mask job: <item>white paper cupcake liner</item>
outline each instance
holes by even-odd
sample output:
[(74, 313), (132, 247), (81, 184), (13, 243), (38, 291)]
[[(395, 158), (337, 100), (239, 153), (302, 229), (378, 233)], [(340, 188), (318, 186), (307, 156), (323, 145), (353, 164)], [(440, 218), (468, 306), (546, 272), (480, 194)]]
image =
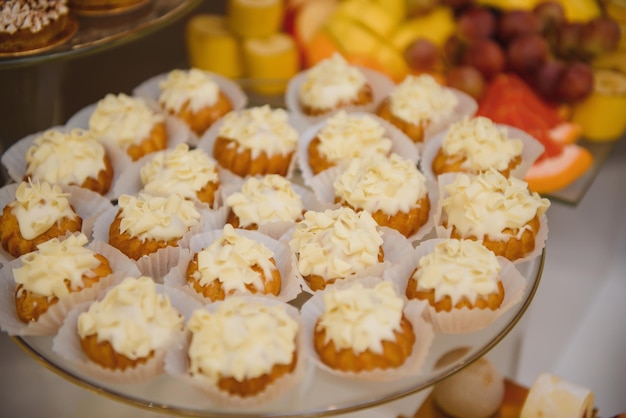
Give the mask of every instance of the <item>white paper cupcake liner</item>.
[[(172, 149), (182, 143), (190, 143), (189, 130), (186, 125), (176, 118), (155, 109), (156, 111), (164, 116), (167, 136), (167, 144), (166, 149)], [(81, 109), (69, 118), (65, 126), (68, 128), (74, 128), (89, 129), (89, 120), (97, 106), (98, 102), (89, 105)], [(112, 144), (105, 141), (103, 143), (111, 155), (115, 155), (116, 161), (119, 161), (118, 165), (120, 172), (124, 171), (128, 165), (132, 164), (132, 160), (125, 151), (118, 147), (117, 148)], [(146, 101), (150, 107), (154, 109), (154, 105)]]
[[(231, 103), (233, 110), (237, 111), (246, 107), (248, 103), (248, 97), (238, 84), (227, 78), (212, 72), (204, 71), (217, 83), (221, 91), (227, 96)], [(144, 81), (134, 88), (132, 92), (133, 96), (144, 98), (160, 109), (166, 112), (160, 105), (158, 101), (161, 92), (160, 83), (168, 77), (169, 71), (152, 77)], [(196, 145), (200, 138), (185, 124), (190, 140), (190, 145)], [(182, 119), (179, 120), (184, 123)]]
[[(420, 153), (411, 140), (403, 133), (398, 129), (383, 119), (374, 114), (354, 111), (349, 113), (350, 115), (370, 117), (384, 127), (386, 137), (392, 141), (391, 152), (399, 155), (406, 159), (413, 161), (417, 164), (420, 159)], [(321, 129), (326, 126), (327, 120), (326, 118), (307, 128), (300, 137), (297, 152), (297, 162), (305, 185), (310, 185), (312, 180), (315, 176), (309, 163), (308, 154), (309, 145)]]
[[(307, 371), (307, 358), (303, 340), (301, 319), (297, 310), (293, 307), (278, 300), (252, 296), (241, 297), (245, 299), (269, 306), (284, 306), (288, 314), (299, 323), (299, 329), (296, 339), (296, 349), (298, 353), (296, 366), (293, 372), (282, 376), (257, 395), (245, 398), (231, 395), (208, 383), (204, 378), (191, 376), (188, 372), (189, 368), (188, 351), (190, 340), (189, 330), (185, 337), (180, 338), (178, 342), (165, 358), (165, 372), (177, 379), (195, 388), (202, 393), (209, 399), (220, 405), (242, 408), (250, 408), (268, 403), (273, 400), (286, 395), (295, 388), (305, 375)], [(200, 308), (214, 313), (222, 302), (217, 302)]]
[[(206, 228), (215, 229), (215, 225), (224, 224), (225, 220), (225, 210), (208, 210), (199, 205), (198, 210), (201, 216), (199, 223), (193, 227), (179, 239), (177, 247), (170, 246), (162, 248), (151, 254), (140, 257), (135, 263), (142, 274), (152, 277), (157, 282), (162, 282), (163, 277), (178, 263), (179, 253), (182, 249), (187, 248), (190, 240), (192, 236), (201, 232)], [(102, 242), (109, 243), (109, 229), (120, 207), (116, 205), (100, 215), (95, 221), (93, 229), (93, 238)]]
[[(471, 309), (467, 308), (455, 309), (449, 312), (438, 312), (426, 302), (425, 315), (426, 319), (433, 324), (434, 332), (443, 333), (468, 333), (483, 329), (490, 325), (502, 315), (515, 306), (522, 300), (527, 282), (526, 278), (516, 269), (513, 263), (503, 257), (496, 257), (501, 268), (500, 275), (505, 293), (501, 306), (497, 310), (483, 309)], [(436, 238), (422, 242), (404, 259), (402, 263), (387, 271), (384, 278), (396, 283), (401, 290), (401, 294), (405, 295), (406, 287), (413, 272), (418, 265), (420, 258), (432, 252), (437, 244), (446, 240), (445, 238)]]
[[(288, 302), (296, 298), (301, 292), (300, 282), (296, 275), (289, 248), (286, 244), (259, 232), (240, 229), (236, 229), (237, 233), (262, 244), (272, 252), (277, 267), (281, 275), (281, 289), (279, 295), (275, 296), (271, 294), (258, 296), (278, 299), (284, 302)], [(211, 303), (211, 300), (196, 292), (192, 287), (187, 284), (186, 273), (187, 268), (194, 255), (211, 244), (223, 235), (223, 230), (219, 229), (198, 234), (191, 238), (189, 250), (181, 253), (177, 264), (163, 279), (165, 285), (177, 288), (193, 297), (203, 304)], [(237, 292), (233, 295), (241, 296), (250, 294)]]
[[(328, 204), (319, 200), (313, 191), (292, 181), (291, 185), (294, 191), (300, 198), (303, 205), (304, 211), (310, 210), (321, 211), (334, 207), (334, 204)], [(278, 221), (274, 222), (257, 224), (258, 231), (275, 239), (280, 239), (288, 230), (294, 226), (297, 221)], [(220, 188), (220, 199), (227, 209), (228, 214), (230, 214), (231, 209), (226, 202), (229, 195), (241, 191), (245, 179), (239, 178), (236, 180), (232, 181)], [(254, 176), (260, 180), (263, 176)]]
[[(53, 126), (53, 127), (31, 134), (14, 143), (2, 156), (2, 163), (5, 167), (11, 179), (19, 184), (23, 180), (26, 174), (27, 166), (25, 158), (26, 153), (33, 144), (35, 140), (45, 132), (52, 129), (64, 132), (69, 132), (72, 128), (68, 126)], [(113, 178), (111, 187), (107, 193), (102, 196), (109, 199), (113, 198), (112, 190), (114, 185), (127, 163), (127, 156), (122, 152), (118, 150), (112, 150), (107, 144), (103, 144), (104, 148), (113, 168)]]
[[(445, 187), (453, 182), (458, 174), (454, 173), (446, 173), (438, 177), (439, 193), (439, 200), (435, 214), (435, 233), (438, 238), (450, 238), (452, 231), (452, 227), (445, 228), (442, 224), (443, 216), (442, 202), (447, 196), (445, 192)], [(539, 217), (540, 227), (535, 236), (535, 245), (534, 249), (523, 257), (512, 261), (515, 264), (523, 263), (532, 260), (541, 255), (545, 247), (548, 236), (548, 222), (546, 214), (544, 214)]]
[[(155, 351), (153, 357), (144, 363), (125, 370), (112, 370), (104, 368), (89, 359), (84, 353), (80, 345), (80, 338), (77, 331), (78, 318), (81, 313), (87, 311), (93, 302), (88, 302), (77, 306), (70, 311), (54, 339), (52, 345), (52, 350), (66, 361), (74, 366), (88, 377), (107, 383), (125, 385), (141, 383), (155, 378), (164, 372), (164, 359), (168, 351), (178, 340), (183, 331), (174, 331), (170, 341), (167, 345)], [(168, 295), (171, 305), (183, 316), (186, 321), (194, 310), (200, 307), (198, 303), (184, 294), (174, 289), (157, 284), (157, 293)], [(103, 297), (107, 290), (99, 296)]]
[[(511, 172), (511, 176), (518, 178), (523, 179), (530, 168), (543, 152), (545, 147), (536, 139), (525, 132), (512, 126), (501, 124), (496, 124), (496, 128), (506, 130), (508, 138), (521, 140), (523, 144), (521, 157), (521, 161)], [(423, 173), (428, 177), (436, 180), (438, 176), (433, 172), (432, 165), (434, 160), (442, 146), (443, 140), (449, 129), (447, 128), (434, 136), (423, 146), (422, 157), (420, 167)]]
[[(296, 125), (301, 128), (317, 124), (340, 109), (318, 116), (310, 116), (303, 113), (300, 105), (299, 96), (300, 87), (305, 80), (309, 70), (305, 70), (294, 76), (288, 83), (285, 95), (285, 104), (288, 111), (294, 115)], [(382, 73), (372, 69), (361, 66), (356, 66), (364, 74), (367, 83), (372, 88), (373, 100), (371, 103), (364, 105), (343, 107), (342, 109), (349, 111), (359, 111), (363, 112), (374, 113), (380, 103), (389, 93), (394, 88), (395, 84), (389, 77)]]
[(478, 102), (470, 96), (457, 89), (449, 87), (445, 87), (443, 88), (450, 91), (455, 95), (458, 100), (458, 102), (453, 111), (448, 117), (442, 118), (431, 122), (428, 127), (424, 130), (424, 144), (428, 143), (434, 136), (447, 129), (452, 124), (463, 119), (465, 116), (474, 116), (478, 108)]
[[(209, 128), (200, 138), (196, 147), (202, 149), (219, 163), (219, 159), (215, 158), (213, 152), (214, 146), (224, 119), (220, 119)], [(285, 177), (291, 179), (297, 167), (297, 143), (294, 147), (292, 156)], [(289, 124), (295, 129), (300, 132), (289, 118)], [(234, 176), (239, 176), (226, 168), (223, 168)], [(247, 175), (242, 177), (248, 177)]]
[[(427, 356), (434, 339), (433, 327), (423, 317), (423, 311), (426, 305), (418, 301), (414, 301), (405, 304), (403, 312), (412, 325), (416, 338), (411, 354), (400, 367), (393, 369), (378, 369), (370, 371), (356, 372), (348, 372), (335, 369), (322, 362), (314, 347), (314, 334), (316, 322), (325, 310), (323, 299), (324, 294), (327, 290), (317, 293), (302, 306), (301, 315), (304, 326), (304, 338), (308, 356), (317, 367), (336, 376), (356, 380), (386, 382), (418, 375), (422, 373), (422, 367)], [(380, 277), (370, 276), (361, 279), (360, 283), (367, 288), (373, 288), (384, 279)], [(353, 283), (340, 283), (335, 289), (342, 289), (349, 288)], [(402, 296), (397, 285), (393, 283), (398, 295)]]
[[(65, 192), (69, 193), (68, 200), (74, 209), (76, 213), (82, 220), (82, 226), (81, 230), (87, 237), (91, 236), (93, 226), (98, 216), (111, 208), (112, 206), (109, 200), (99, 194), (86, 189), (75, 186), (64, 186), (60, 188)], [(0, 189), (0, 207), (4, 207), (15, 200), (15, 193), (20, 183), (12, 183), (5, 186)], [(0, 263), (5, 264), (15, 258), (1, 247), (0, 250)]]
[(37, 321), (26, 324), (19, 319), (15, 311), (15, 293), (16, 285), (13, 275), (13, 269), (23, 266), (21, 259), (16, 259), (10, 262), (0, 270), (0, 328), (10, 335), (51, 335), (55, 334), (72, 308), (82, 303), (95, 300), (103, 290), (118, 283), (126, 277), (139, 274), (134, 263), (116, 249), (102, 242), (92, 241), (87, 247), (106, 257), (111, 266), (113, 273), (101, 279), (90, 287), (77, 292), (70, 293), (67, 297), (59, 299), (57, 303), (51, 306)]
[[(329, 205), (335, 204), (335, 194), (333, 184), (336, 178), (341, 175), (346, 166), (342, 165), (329, 168), (315, 176), (310, 180), (309, 185), (319, 200)], [(430, 235), (435, 226), (435, 216), (439, 199), (439, 189), (437, 183), (433, 180), (426, 178), (426, 185), (427, 193), (430, 203), (430, 208), (427, 222), (422, 225), (417, 232), (406, 238), (412, 242), (419, 241)], [(381, 199), (387, 199), (387, 196), (381, 196)]]

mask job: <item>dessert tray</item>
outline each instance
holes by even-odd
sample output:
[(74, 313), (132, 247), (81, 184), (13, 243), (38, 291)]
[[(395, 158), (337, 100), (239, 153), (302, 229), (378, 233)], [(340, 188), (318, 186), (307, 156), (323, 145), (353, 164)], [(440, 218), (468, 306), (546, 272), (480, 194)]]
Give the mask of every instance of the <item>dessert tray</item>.
[(151, 0), (140, 3), (136, 8), (119, 13), (114, 10), (106, 15), (92, 15), (81, 13), (72, 18), (71, 29), (53, 45), (39, 50), (0, 55), (0, 69), (40, 63), (51, 60), (90, 53), (103, 49), (127, 43), (160, 28), (183, 16), (199, 4), (201, 0)]
[[(459, 371), (484, 355), (495, 346), (514, 328), (529, 306), (539, 285), (545, 258), (545, 249), (540, 256), (516, 266), (527, 280), (522, 301), (504, 314), (494, 323), (479, 331), (460, 334), (435, 334), (434, 340), (421, 371), (418, 375), (384, 383), (349, 380), (335, 376), (311, 365), (305, 378), (285, 396), (262, 406), (242, 409), (217, 405), (208, 400), (203, 394), (167, 374), (145, 383), (124, 385), (115, 385), (87, 377), (52, 350), (53, 336), (45, 337), (12, 337), (16, 343), (42, 365), (71, 382), (114, 400), (140, 408), (178, 416), (201, 417), (263, 417), (330, 416), (374, 407), (418, 392)], [(463, 347), (464, 354), (445, 366), (436, 368), (435, 364), (444, 354)], [(290, 303), (299, 308), (311, 295), (303, 292)]]

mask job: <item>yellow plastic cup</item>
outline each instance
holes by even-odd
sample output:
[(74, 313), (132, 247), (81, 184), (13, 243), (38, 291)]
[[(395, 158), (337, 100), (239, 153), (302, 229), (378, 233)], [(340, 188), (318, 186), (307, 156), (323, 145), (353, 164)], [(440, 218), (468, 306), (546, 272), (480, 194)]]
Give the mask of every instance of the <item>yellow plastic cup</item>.
[(616, 70), (598, 69), (594, 71), (594, 89), (589, 97), (574, 106), (572, 116), (572, 121), (579, 124), (582, 128), (584, 137), (591, 141), (606, 142), (620, 139), (626, 131), (626, 74)]

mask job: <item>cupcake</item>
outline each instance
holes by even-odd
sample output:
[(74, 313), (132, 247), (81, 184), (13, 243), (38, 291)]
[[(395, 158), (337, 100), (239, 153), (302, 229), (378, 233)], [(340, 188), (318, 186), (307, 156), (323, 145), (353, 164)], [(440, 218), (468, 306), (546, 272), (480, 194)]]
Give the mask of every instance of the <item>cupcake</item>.
[(151, 109), (143, 99), (132, 97), (120, 92), (118, 95), (108, 94), (96, 104), (95, 108), (88, 121), (89, 130), (102, 141), (112, 147), (124, 151), (134, 161), (149, 153), (165, 149), (168, 143), (168, 136), (164, 116)]
[(142, 276), (138, 278), (128, 277), (117, 285), (109, 289), (101, 300), (92, 303), (89, 308), (78, 316), (77, 329), (83, 353), (93, 362), (106, 369), (118, 371), (135, 368), (150, 361), (157, 352), (166, 350), (183, 328), (183, 317), (170, 303), (168, 296), (157, 292), (154, 281), (150, 277)]
[(406, 296), (410, 299), (426, 300), (437, 312), (449, 312), (455, 309), (467, 308), (472, 309), (485, 309), (496, 310), (501, 306), (504, 299), (505, 291), (500, 275), (501, 267), (494, 253), (477, 241), (471, 240), (447, 239), (437, 244), (431, 252), (420, 258), (418, 265), (411, 275), (406, 288)]
[(541, 238), (538, 234), (543, 223), (542, 217), (550, 205), (549, 200), (529, 191), (527, 183), (514, 177), (506, 178), (493, 167), (482, 173), (474, 176), (464, 173), (456, 174), (446, 182), (440, 182), (445, 192), (441, 205), (441, 223), (451, 238), (478, 240), (496, 254), (513, 261), (529, 256), (539, 245), (537, 241)]
[(377, 223), (367, 211), (356, 212), (348, 207), (342, 207), (334, 210), (326, 210), (322, 212), (312, 211), (305, 212), (304, 219), (296, 224), (289, 242), (289, 246), (296, 259), (297, 268), (307, 285), (314, 291), (323, 289), (339, 280), (345, 279), (361, 272), (384, 261), (383, 239)]
[(471, 118), (466, 117), (462, 120), (451, 125), (443, 137), (441, 145), (432, 163), (433, 174), (438, 175), (449, 172), (463, 172), (475, 174), (494, 168), (508, 178), (511, 171), (521, 163), (524, 144), (521, 139), (509, 138), (506, 130), (499, 127), (486, 117), (479, 116)]
[(212, 301), (223, 300), (227, 297), (236, 294), (267, 294), (277, 296), (281, 290), (281, 274), (276, 264), (273, 252), (263, 244), (238, 233), (230, 224), (226, 224), (223, 229), (223, 234), (207, 247), (194, 254), (193, 259), (189, 262), (186, 273), (187, 283), (199, 294)]
[(206, 203), (211, 207), (215, 206), (216, 198), (216, 193), (220, 185), (220, 181), (216, 162), (203, 150), (198, 148), (191, 150), (187, 144), (179, 144), (173, 149), (156, 153), (153, 158), (140, 168), (141, 182), (143, 186), (142, 191), (148, 194), (166, 196), (174, 192), (186, 199), (195, 200)]
[(311, 169), (313, 174), (317, 174), (329, 168), (348, 161), (354, 158), (363, 157), (371, 155), (389, 155), (392, 148), (392, 140), (387, 136), (385, 128), (375, 117), (367, 114), (348, 113), (344, 111), (340, 111), (329, 117), (308, 145), (304, 159)]
[(68, 199), (69, 193), (64, 193), (58, 185), (54, 185), (44, 182), (40, 183), (22, 182), (18, 187), (15, 194), (15, 200), (5, 206), (0, 217), (0, 240), (2, 244), (2, 248), (14, 257), (18, 257), (22, 255), (36, 250), (38, 245), (51, 239), (61, 237), (68, 233), (81, 232), (82, 219), (75, 211)]
[(300, 85), (297, 93), (299, 106), (302, 113), (308, 116), (318, 116), (328, 114), (336, 110), (352, 106), (362, 106), (374, 102), (373, 90), (366, 77), (359, 67), (349, 64), (341, 55), (336, 53), (332, 56), (319, 62), (307, 71), (304, 80)]
[(48, 0), (44, 2), (35, 0), (4, 0), (0, 6), (0, 54), (20, 54), (39, 51), (54, 46), (67, 39), (76, 31), (76, 23), (70, 18), (67, 0)]
[(118, 202), (119, 209), (108, 229), (109, 244), (118, 249), (128, 257), (135, 260), (156, 252), (162, 248), (178, 246), (178, 241), (194, 227), (200, 224), (201, 215), (193, 202), (183, 199), (179, 194), (171, 194), (167, 196), (154, 196), (144, 193), (136, 195), (123, 195), (119, 197)]
[(228, 396), (244, 399), (260, 396), (271, 387), (294, 373), (300, 356), (298, 348), (299, 322), (287, 311), (287, 306), (279, 303), (266, 304), (254, 299), (231, 297), (217, 304), (216, 308), (211, 310), (203, 309), (195, 310), (187, 324), (191, 335), (187, 355), (189, 362), (188, 372), (197, 385), (215, 390)]
[(292, 159), (296, 149), (298, 138), (298, 131), (290, 125), (287, 112), (279, 108), (273, 109), (267, 105), (254, 107), (237, 112), (232, 112), (223, 117), (220, 122), (212, 148), (212, 155), (221, 167), (229, 170), (239, 176), (274, 174), (287, 175), (292, 164)]
[(428, 191), (426, 178), (412, 161), (405, 159), (395, 153), (387, 157), (381, 155), (374, 157), (353, 159), (332, 183), (336, 202), (350, 207), (357, 211), (365, 210), (370, 212), (375, 221), (380, 225), (392, 228), (409, 237), (417, 233), (430, 219), (431, 203)]
[(455, 111), (460, 105), (459, 94), (449, 88), (442, 86), (431, 76), (427, 74), (422, 74), (417, 76), (409, 75), (389, 93), (388, 97), (381, 102), (376, 111), (377, 115), (391, 123), (403, 132), (415, 143), (424, 143), (427, 136), (425, 132), (431, 124), (445, 125), (455, 117)]
[(184, 121), (196, 135), (200, 136), (221, 117), (233, 110), (233, 104), (229, 98), (214, 79), (207, 72), (194, 68), (187, 70), (176, 69), (169, 72), (166, 78), (159, 83), (160, 93), (157, 101), (164, 110)]
[(74, 129), (66, 133), (56, 129), (49, 129), (35, 139), (32, 146), (28, 149), (25, 156), (26, 168), (24, 179), (36, 182), (44, 181), (52, 184), (73, 185), (89, 189), (102, 195), (108, 192), (112, 183), (114, 174), (113, 167), (103, 145), (96, 138), (90, 131), (79, 129)]
[(20, 259), (22, 266), (13, 269), (13, 274), (16, 285), (15, 296), (15, 307), (18, 318), (25, 323), (37, 321), (39, 317), (47, 312), (50, 306), (54, 305), (71, 294), (90, 287), (106, 276), (112, 274), (112, 268), (105, 256), (85, 247), (88, 241), (84, 234), (69, 236), (63, 240), (55, 238), (40, 244), (36, 251), (23, 255)]
[(313, 341), (314, 349), (322, 363), (334, 370), (359, 373), (380, 369), (396, 369), (401, 367), (412, 353), (416, 338), (412, 324), (403, 312), (404, 301), (395, 291), (391, 282), (382, 282), (369, 289), (359, 283), (340, 289), (330, 289), (323, 293), (324, 310), (315, 323)]
[(256, 230), (261, 226), (277, 223), (294, 223), (301, 220), (305, 210), (302, 198), (295, 190), (291, 182), (282, 176), (270, 174), (262, 177), (251, 177), (245, 180), (240, 190), (227, 196), (225, 202), (229, 210), (227, 222), (236, 228)]

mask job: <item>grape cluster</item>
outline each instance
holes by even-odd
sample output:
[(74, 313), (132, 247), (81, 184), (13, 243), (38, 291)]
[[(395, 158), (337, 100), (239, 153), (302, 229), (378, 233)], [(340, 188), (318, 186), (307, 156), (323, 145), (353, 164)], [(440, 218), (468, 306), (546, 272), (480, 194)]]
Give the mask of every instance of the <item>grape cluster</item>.
[(416, 70), (425, 70), (424, 66), (434, 60), (425, 54), (438, 54), (447, 67), (446, 77), (449, 85), (460, 89), (477, 98), (481, 96), (485, 86), (494, 76), (502, 72), (512, 72), (520, 76), (543, 97), (551, 102), (572, 103), (584, 99), (593, 90), (593, 72), (589, 63), (596, 57), (616, 49), (620, 39), (620, 26), (607, 16), (600, 16), (585, 23), (568, 21), (561, 3), (554, 1), (543, 1), (530, 10), (510, 10), (504, 11), (476, 4), (471, 1), (457, 1), (451, 2), (457, 18), (457, 32), (447, 40), (442, 50), (433, 50), (417, 43), (410, 45), (405, 54), (408, 64)]

